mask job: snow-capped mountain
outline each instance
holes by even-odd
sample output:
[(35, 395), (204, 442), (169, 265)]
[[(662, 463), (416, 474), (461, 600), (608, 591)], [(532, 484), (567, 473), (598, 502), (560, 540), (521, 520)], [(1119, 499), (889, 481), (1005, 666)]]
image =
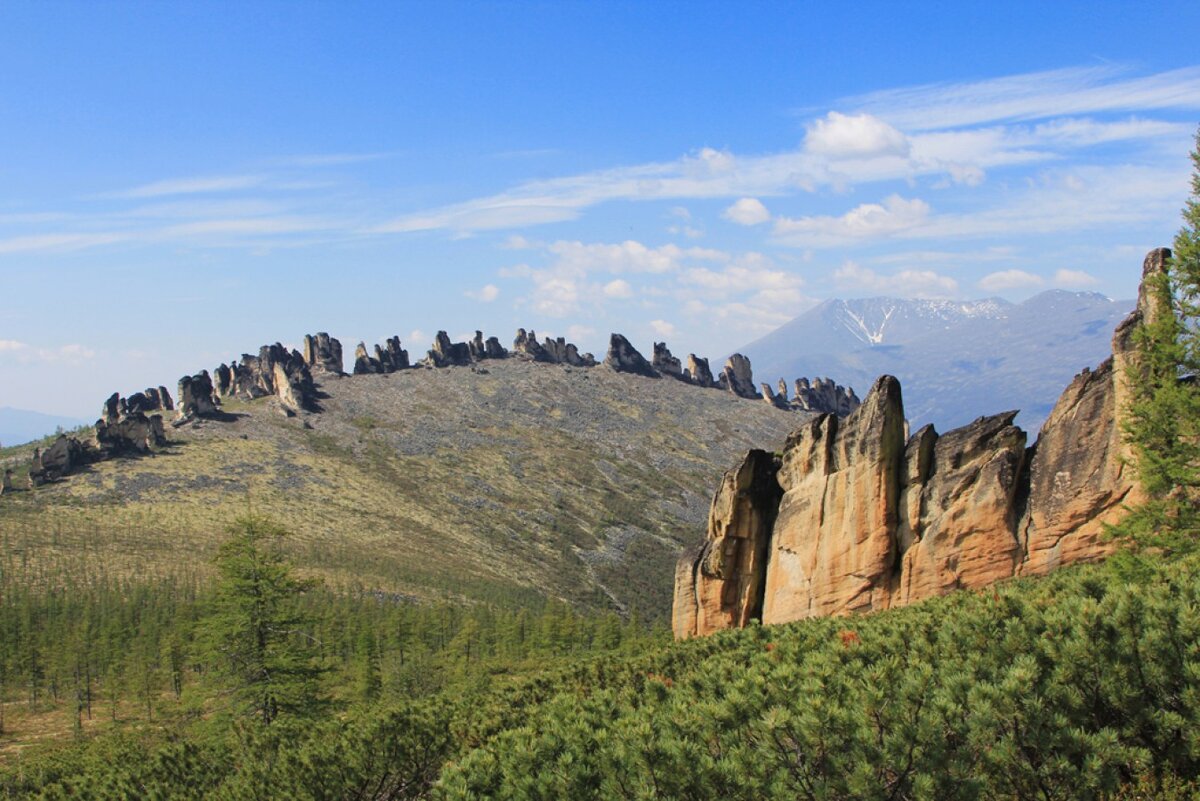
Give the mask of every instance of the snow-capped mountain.
[(762, 338), (738, 350), (751, 359), (756, 382), (825, 375), (864, 394), (878, 374), (891, 373), (900, 379), (911, 424), (935, 423), (940, 430), (964, 424), (981, 415), (1012, 409), (1023, 411), (1017, 421), (1030, 431), (1038, 429), (1066, 384), (1084, 367), (1093, 367), (1109, 355), (1112, 330), (1133, 306), (1134, 301), (1115, 301), (1095, 293), (1052, 290), (1016, 304), (996, 298), (962, 302), (887, 298), (831, 300), (816, 306)]

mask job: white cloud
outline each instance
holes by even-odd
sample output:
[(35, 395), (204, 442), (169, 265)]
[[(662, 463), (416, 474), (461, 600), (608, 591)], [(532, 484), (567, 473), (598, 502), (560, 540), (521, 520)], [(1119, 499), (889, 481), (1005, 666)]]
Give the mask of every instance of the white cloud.
[(428, 341), (425, 333), (419, 329), (415, 329), (410, 332), (406, 341), (411, 344), (414, 343), (420, 343)]
[(633, 290), (630, 284), (626, 281), (622, 279), (616, 279), (604, 285), (603, 293), (606, 297), (613, 298), (628, 298), (633, 296)]
[(71, 343), (55, 347), (39, 347), (15, 340), (0, 340), (0, 356), (9, 355), (21, 364), (58, 364), (77, 365), (95, 357), (96, 351), (80, 344)]
[(844, 289), (904, 297), (940, 298), (956, 296), (959, 284), (954, 279), (929, 270), (903, 270), (891, 275), (882, 275), (853, 261), (847, 261), (833, 273), (833, 277), (836, 284)]
[(499, 296), (500, 292), (499, 288), (492, 284), (488, 284), (477, 291), (469, 291), (464, 294), (468, 297), (486, 303), (493, 302)]
[(1098, 284), (1098, 279), (1083, 270), (1058, 269), (1053, 278), (1055, 284), (1062, 287), (1075, 288), (1081, 288)]
[(910, 148), (908, 140), (903, 133), (880, 119), (869, 114), (846, 115), (831, 110), (824, 118), (816, 120), (808, 127), (805, 139), (805, 148), (808, 152), (836, 159), (849, 158), (867, 158), (881, 156), (907, 156)]
[(655, 335), (665, 338), (672, 337), (678, 334), (678, 329), (672, 324), (666, 321), (660, 319), (654, 319), (649, 324)]
[(21, 351), (27, 349), (29, 346), (25, 343), (14, 340), (0, 339), (0, 353)]
[(588, 337), (592, 336), (597, 332), (594, 328), (587, 326), (575, 324), (568, 327), (566, 333), (569, 340), (573, 342), (577, 342)]
[(230, 175), (224, 176), (198, 177), (154, 182), (111, 194), (110, 197), (134, 198), (142, 198), (186, 194), (224, 192), (256, 187), (264, 183), (265, 177), (261, 175)]
[(983, 277), (978, 283), (980, 288), (988, 292), (994, 292), (1017, 288), (1039, 286), (1045, 283), (1040, 276), (1018, 269), (1011, 269), (991, 273)]
[(877, 92), (843, 100), (842, 104), (878, 116), (903, 129), (911, 131), (964, 126), (1006, 120), (1027, 120), (1104, 112), (1143, 111), (1154, 109), (1194, 110), (1200, 108), (1200, 67), (1189, 67), (1136, 78), (1122, 78), (1125, 68), (1112, 66), (1068, 68), (1009, 76), (974, 82), (929, 84)]
[(781, 217), (775, 221), (774, 234), (787, 243), (795, 245), (828, 246), (856, 240), (882, 238), (921, 226), (929, 218), (930, 206), (919, 198), (908, 199), (892, 194), (881, 203), (861, 204), (840, 217), (826, 216), (803, 217), (794, 219)]
[(771, 215), (762, 202), (755, 198), (741, 198), (724, 210), (722, 217), (743, 226), (753, 226), (770, 221)]

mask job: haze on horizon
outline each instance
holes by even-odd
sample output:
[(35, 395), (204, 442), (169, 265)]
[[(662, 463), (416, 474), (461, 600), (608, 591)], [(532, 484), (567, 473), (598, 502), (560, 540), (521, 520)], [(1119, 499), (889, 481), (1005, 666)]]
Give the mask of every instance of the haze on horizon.
[(1200, 63), (1194, 46), (1200, 11), (1193, 2), (948, 8), (865, 2), (850, 9), (734, 4), (166, 4), (7, 3), (0, 11), (0, 329), (0, 405), (91, 419), (108, 393), (168, 383), (276, 339), (296, 346), (304, 333), (325, 329), (351, 348), (398, 333), (411, 354), (422, 354), (439, 328), (459, 339), (479, 328), (507, 343), (518, 325), (567, 337), (600, 354), (610, 331), (623, 331), (640, 349), (665, 338), (675, 352), (721, 357), (830, 297), (883, 295), (964, 299), (996, 295), (1015, 301), (1052, 287), (1132, 297), (1144, 251), (1171, 242), (1188, 189), (1189, 151), (1200, 115)]

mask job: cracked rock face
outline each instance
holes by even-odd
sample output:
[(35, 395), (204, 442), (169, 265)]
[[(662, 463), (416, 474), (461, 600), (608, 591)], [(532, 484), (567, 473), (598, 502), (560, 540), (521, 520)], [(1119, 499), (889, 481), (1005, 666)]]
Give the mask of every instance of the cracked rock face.
[(659, 373), (654, 368), (632, 345), (623, 335), (614, 332), (610, 337), (610, 345), (604, 361), (605, 365), (616, 371), (637, 374), (649, 377), (658, 377)]
[[(789, 437), (775, 478), (782, 492), (777, 510), (717, 503), (729, 494), (730, 473), (718, 491), (708, 536), (701, 547), (683, 554), (677, 568), (674, 619), (677, 638), (743, 625), (754, 606), (736, 602), (728, 583), (745, 584), (747, 571), (766, 576), (760, 620), (768, 623), (889, 608), (1023, 574), (1042, 574), (1062, 565), (1104, 558), (1115, 546), (1102, 538), (1106, 524), (1116, 523), (1141, 493), (1130, 472), (1128, 448), (1122, 438), (1122, 411), (1131, 392), (1129, 366), (1136, 358), (1133, 333), (1140, 323), (1166, 311), (1149, 297), (1143, 282), (1138, 307), (1114, 332), (1114, 358), (1076, 376), (1060, 397), (1033, 448), (1025, 448), (1027, 434), (1013, 424), (1016, 411), (988, 416), (940, 435), (929, 425), (907, 438), (899, 384), (892, 377), (880, 377), (859, 409), (844, 420), (828, 413), (805, 424)], [(713, 568), (714, 526), (729, 530), (758, 526), (755, 543), (766, 540), (765, 557), (729, 571)], [(1142, 275), (1146, 278), (1162, 270), (1171, 253), (1160, 248), (1147, 255)], [(827, 393), (833, 382), (796, 383), (796, 395)]]
[(341, 342), (324, 331), (313, 335), (304, 335), (304, 361), (310, 369), (323, 371), (332, 375), (343, 375), (343, 354)]

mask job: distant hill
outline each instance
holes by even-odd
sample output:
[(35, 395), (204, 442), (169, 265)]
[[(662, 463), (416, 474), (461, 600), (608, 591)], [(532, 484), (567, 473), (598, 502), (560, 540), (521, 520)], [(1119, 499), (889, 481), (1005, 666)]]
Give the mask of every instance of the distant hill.
[(8, 407), (0, 407), (0, 445), (7, 446), (20, 444), (32, 441), (53, 433), (60, 427), (69, 430), (92, 422), (87, 420), (49, 415), (33, 411)]
[[(677, 552), (703, 533), (712, 494), (723, 472), (751, 447), (777, 448), (809, 415), (667, 378), (647, 378), (600, 367), (582, 369), (509, 358), (474, 367), (411, 369), (385, 375), (317, 376), (322, 412), (285, 417), (274, 397), (224, 403), (230, 421), (209, 420), (166, 431), (171, 444), (153, 455), (94, 463), (58, 483), (0, 496), (0, 526), (10, 546), (25, 555), (31, 582), (56, 573), (143, 577), (171, 573), (207, 573), (229, 521), (249, 510), (270, 515), (295, 534), (283, 545), (303, 571), (323, 577), (331, 585), (411, 598), (524, 602), (537, 598), (566, 600), (579, 608), (637, 609), (644, 617), (668, 614)], [(0, 448), (0, 467), (13, 467), (19, 488), (33, 447)]]
[(1051, 290), (1017, 304), (996, 298), (962, 302), (877, 298), (826, 301), (738, 351), (751, 358), (756, 381), (774, 381), (781, 377), (826, 376), (864, 392), (878, 375), (888, 373), (899, 377), (911, 423), (916, 426), (932, 421), (941, 431), (967, 423), (981, 415), (1019, 408), (1018, 424), (1030, 431), (1038, 430), (1056, 399), (1075, 374), (1109, 357), (1112, 330), (1133, 307), (1135, 301), (1114, 301), (1100, 294)]

